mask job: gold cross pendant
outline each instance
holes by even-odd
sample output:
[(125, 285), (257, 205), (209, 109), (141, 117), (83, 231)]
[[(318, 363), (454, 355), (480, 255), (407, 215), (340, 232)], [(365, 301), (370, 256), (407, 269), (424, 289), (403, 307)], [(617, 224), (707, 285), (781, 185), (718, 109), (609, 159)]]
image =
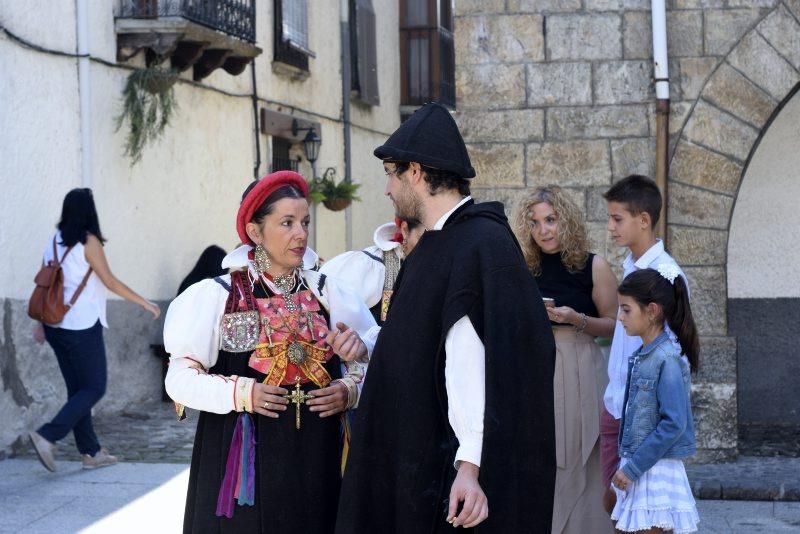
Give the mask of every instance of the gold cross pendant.
[(296, 429), (300, 429), (301, 425), (300, 405), (305, 403), (306, 400), (314, 398), (314, 396), (305, 393), (300, 390), (299, 378), (294, 389), (295, 390), (290, 393), (282, 396), (287, 399), (296, 406)]

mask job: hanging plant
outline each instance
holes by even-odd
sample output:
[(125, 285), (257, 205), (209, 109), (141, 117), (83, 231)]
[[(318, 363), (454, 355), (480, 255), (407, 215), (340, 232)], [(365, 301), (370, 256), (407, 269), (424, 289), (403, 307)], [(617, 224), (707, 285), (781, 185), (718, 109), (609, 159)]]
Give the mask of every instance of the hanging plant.
[(123, 111), (116, 119), (116, 131), (119, 131), (125, 121), (130, 124), (125, 144), (125, 155), (131, 158), (131, 167), (140, 161), (145, 145), (154, 141), (163, 133), (177, 107), (173, 87), (178, 78), (179, 72), (173, 69), (165, 69), (156, 66), (134, 70), (129, 76), (123, 91)]
[(310, 183), (310, 197), (313, 202), (317, 203), (322, 202), (325, 207), (332, 211), (340, 211), (348, 207), (354, 200), (359, 202), (360, 198), (356, 194), (361, 184), (355, 184), (343, 179), (336, 183), (335, 178), (335, 169), (328, 167), (321, 178), (314, 178)]

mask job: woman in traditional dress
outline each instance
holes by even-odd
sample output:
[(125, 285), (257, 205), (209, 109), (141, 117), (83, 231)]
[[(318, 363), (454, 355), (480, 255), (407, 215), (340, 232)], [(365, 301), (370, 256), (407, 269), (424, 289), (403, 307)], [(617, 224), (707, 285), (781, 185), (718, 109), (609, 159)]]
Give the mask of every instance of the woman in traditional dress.
[(602, 396), (607, 382), (606, 362), (599, 347), (594, 341), (595, 337), (613, 335), (617, 306), (616, 279), (608, 263), (601, 257), (588, 252), (587, 232), (579, 209), (558, 186), (546, 186), (535, 189), (518, 203), (514, 219), (514, 226), (528, 265), (538, 284), (542, 296), (550, 299), (547, 309), (553, 328), (557, 351), (554, 381), (557, 467), (552, 528), (552, 533), (612, 533), (613, 527), (602, 505), (605, 488), (602, 477), (599, 448), (599, 421), (602, 405)]
[(184, 532), (304, 532), (325, 533), (334, 531), (343, 455), (341, 413), (357, 404), (359, 388), (377, 328), (371, 314), (358, 297), (312, 269), (318, 258), (307, 246), (309, 219), (307, 182), (297, 173), (282, 171), (265, 176), (246, 190), (235, 223), (243, 245), (224, 258), (222, 266), (232, 270), (231, 274), (193, 284), (170, 305), (165, 324), (165, 348), (171, 354), (166, 389), (176, 403), (200, 410), (192, 460), (184, 521)]

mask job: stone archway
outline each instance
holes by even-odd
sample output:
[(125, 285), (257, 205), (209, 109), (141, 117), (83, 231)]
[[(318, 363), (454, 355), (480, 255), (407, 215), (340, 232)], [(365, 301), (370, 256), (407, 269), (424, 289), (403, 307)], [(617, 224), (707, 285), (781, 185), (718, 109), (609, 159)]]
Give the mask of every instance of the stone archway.
[(736, 339), (730, 336), (728, 325), (727, 252), (732, 213), (743, 175), (761, 136), (780, 107), (794, 92), (800, 81), (800, 3), (789, 2), (780, 4), (749, 31), (719, 64), (706, 82), (677, 139), (670, 166), (668, 220), (669, 248), (687, 273), (693, 286), (693, 309), (703, 340), (703, 362), (693, 390), (697, 424), (698, 449), (705, 449), (706, 456), (701, 461), (727, 458), (737, 453), (737, 359)]
[(746, 167), (732, 215), (728, 245), (728, 332), (737, 339), (737, 381), (739, 453), (772, 456), (776, 454), (797, 456), (800, 452), (800, 390), (795, 387), (800, 369), (795, 330), (800, 318), (800, 285), (797, 280), (797, 266), (800, 260), (800, 214), (795, 201), (800, 198), (800, 149), (800, 92), (795, 92), (776, 112), (767, 126)]

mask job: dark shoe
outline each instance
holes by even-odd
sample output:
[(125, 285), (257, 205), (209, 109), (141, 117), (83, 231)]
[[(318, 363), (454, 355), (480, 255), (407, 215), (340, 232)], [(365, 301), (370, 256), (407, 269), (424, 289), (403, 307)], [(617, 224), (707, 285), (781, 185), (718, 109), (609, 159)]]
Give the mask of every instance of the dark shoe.
[(56, 449), (56, 445), (43, 438), (39, 433), (34, 431), (29, 434), (30, 441), (41, 463), (49, 472), (56, 472), (56, 465), (54, 457)]
[(83, 469), (93, 469), (117, 464), (118, 460), (115, 456), (110, 455), (105, 448), (101, 448), (93, 457), (87, 454), (82, 455), (83, 457)]

